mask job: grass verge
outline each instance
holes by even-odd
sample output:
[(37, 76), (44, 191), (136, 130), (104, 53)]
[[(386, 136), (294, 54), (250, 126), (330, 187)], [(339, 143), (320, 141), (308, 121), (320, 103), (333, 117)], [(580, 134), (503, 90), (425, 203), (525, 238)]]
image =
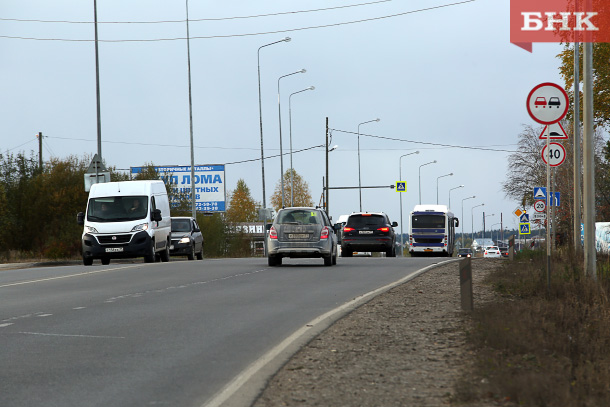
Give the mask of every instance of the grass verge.
[(456, 388), (454, 402), (458, 404), (487, 399), (529, 406), (610, 406), (610, 261), (606, 258), (598, 260), (598, 281), (583, 276), (582, 259), (569, 252), (560, 252), (553, 258), (550, 290), (547, 283), (545, 252), (529, 251), (520, 254), (514, 261), (491, 273), (486, 281), (499, 295), (499, 300), (478, 307), (472, 314), (473, 324), (467, 335), (475, 356), (474, 371), (464, 376)]

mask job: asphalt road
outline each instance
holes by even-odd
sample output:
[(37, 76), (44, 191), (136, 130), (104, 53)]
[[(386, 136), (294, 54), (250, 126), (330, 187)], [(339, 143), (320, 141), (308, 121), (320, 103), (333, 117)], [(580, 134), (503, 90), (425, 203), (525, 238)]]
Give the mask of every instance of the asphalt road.
[(285, 339), (317, 317), (361, 295), (389, 284), (440, 260), (423, 258), (338, 258), (338, 266), (324, 267), (321, 260), (285, 260), (283, 267), (268, 267), (265, 259), (234, 259), (191, 261), (173, 261), (169, 263), (78, 266), (0, 270), (0, 407), (43, 406), (115, 406), (202, 406), (249, 366)]

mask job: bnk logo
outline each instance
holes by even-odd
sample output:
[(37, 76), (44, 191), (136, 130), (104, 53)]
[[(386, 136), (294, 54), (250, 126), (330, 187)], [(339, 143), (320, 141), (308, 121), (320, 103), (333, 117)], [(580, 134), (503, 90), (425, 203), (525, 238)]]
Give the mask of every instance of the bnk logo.
[(511, 0), (510, 11), (510, 42), (532, 52), (532, 42), (610, 42), (610, 2), (606, 0)]

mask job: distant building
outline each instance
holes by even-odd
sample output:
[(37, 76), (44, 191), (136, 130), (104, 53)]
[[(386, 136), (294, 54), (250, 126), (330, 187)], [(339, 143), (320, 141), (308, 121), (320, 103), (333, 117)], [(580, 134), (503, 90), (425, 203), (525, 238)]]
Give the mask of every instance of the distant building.
[(487, 246), (493, 246), (495, 245), (493, 240), (488, 238), (479, 238), (474, 240), (471, 246), (473, 250), (478, 250), (483, 248)]

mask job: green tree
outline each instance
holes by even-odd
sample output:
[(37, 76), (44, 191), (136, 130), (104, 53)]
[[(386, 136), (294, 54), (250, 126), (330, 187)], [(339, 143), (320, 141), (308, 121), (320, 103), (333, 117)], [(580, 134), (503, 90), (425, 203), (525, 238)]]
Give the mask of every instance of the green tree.
[[(602, 126), (609, 130), (610, 124), (610, 43), (593, 43), (593, 91), (594, 117), (597, 126)], [(560, 69), (560, 73), (564, 80), (566, 90), (573, 104), (574, 98), (573, 86), (574, 82), (574, 44), (567, 44), (564, 49), (558, 56), (561, 62)], [(579, 82), (583, 83), (583, 48), (581, 43), (580, 49)], [(580, 89), (580, 116), (582, 120), (582, 111), (584, 104), (582, 99), (582, 84)], [(568, 114), (568, 120), (572, 121), (572, 109)]]
[(252, 198), (249, 187), (248, 187), (243, 179), (239, 179), (235, 189), (229, 193), (228, 206), (226, 213), (226, 220), (231, 223), (256, 221), (258, 219), (257, 208), (261, 206)]
[(153, 163), (149, 163), (144, 166), (143, 170), (134, 177), (134, 180), (162, 180), (165, 184), (167, 194), (172, 206), (171, 207), (172, 214), (179, 216), (190, 216), (192, 205), (189, 193), (185, 192), (184, 193), (180, 192), (176, 186), (171, 183), (171, 177), (169, 173), (160, 174), (156, 169)]
[[(308, 183), (293, 169), (292, 171), (294, 186), (294, 206), (314, 206)], [(292, 188), (291, 181), (291, 171), (289, 168), (284, 174), (284, 206), (288, 207), (291, 206), (291, 192)], [(271, 198), (271, 203), (276, 210), (281, 209), (282, 205), (281, 183), (279, 180), (276, 185), (275, 190)]]

